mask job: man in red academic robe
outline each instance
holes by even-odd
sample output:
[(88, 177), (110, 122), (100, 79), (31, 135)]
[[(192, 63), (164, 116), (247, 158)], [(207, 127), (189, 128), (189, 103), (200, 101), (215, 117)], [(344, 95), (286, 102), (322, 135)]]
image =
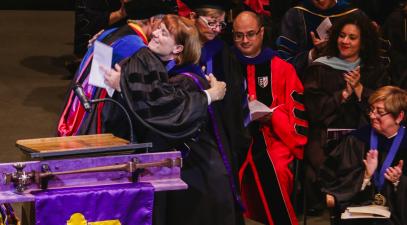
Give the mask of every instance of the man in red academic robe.
[[(277, 224), (294, 225), (298, 224), (293, 207), (290, 201), (290, 195), (293, 190), (293, 174), (290, 168), (294, 158), (302, 159), (304, 146), (307, 140), (306, 133), (308, 124), (305, 118), (305, 112), (302, 99), (303, 87), (293, 67), (278, 57), (274, 51), (268, 48), (262, 48), (264, 29), (261, 20), (254, 12), (242, 12), (235, 20), (233, 26), (233, 36), (235, 44), (235, 53), (243, 68), (245, 81), (242, 89), (250, 101), (256, 100), (264, 104), (272, 110), (272, 113), (255, 120), (248, 117), (243, 121), (247, 127), (251, 137), (251, 144), (239, 172), (239, 178), (243, 202), (246, 208), (245, 216), (266, 224)], [(243, 108), (247, 110), (246, 104), (242, 101)]]

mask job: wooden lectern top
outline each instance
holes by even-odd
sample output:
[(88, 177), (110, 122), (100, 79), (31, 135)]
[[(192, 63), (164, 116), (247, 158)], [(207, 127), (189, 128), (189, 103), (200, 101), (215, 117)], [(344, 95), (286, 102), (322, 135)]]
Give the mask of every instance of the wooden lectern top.
[(17, 140), (16, 145), (17, 147), (26, 153), (31, 155), (32, 158), (39, 157), (46, 157), (68, 155), (86, 154), (116, 151), (125, 150), (129, 150), (139, 148), (146, 148), (151, 147), (151, 143), (141, 144), (129, 144), (129, 141), (115, 136), (112, 134), (96, 134), (94, 135), (66, 136), (67, 137), (56, 137), (29, 139)]

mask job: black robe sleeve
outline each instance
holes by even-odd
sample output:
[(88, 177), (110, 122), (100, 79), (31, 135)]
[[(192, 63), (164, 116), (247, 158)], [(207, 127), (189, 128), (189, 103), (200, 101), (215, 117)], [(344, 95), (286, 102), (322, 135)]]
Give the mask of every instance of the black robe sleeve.
[(244, 92), (243, 85), (244, 81), (242, 68), (240, 63), (235, 56), (226, 45), (221, 54), (222, 64), (222, 69), (224, 73), (224, 80), (227, 86), (226, 94), (223, 101), (215, 102), (214, 107), (219, 113), (219, 119), (222, 123), (224, 134), (227, 138), (230, 146), (231, 156), (239, 164), (245, 157), (249, 148), (251, 138), (247, 130), (244, 126), (244, 117), (242, 103), (244, 98), (246, 98), (246, 93)]
[(345, 105), (341, 102), (342, 96), (342, 91), (345, 87), (345, 82), (341, 71), (336, 70), (324, 65), (311, 65), (307, 70), (304, 82), (305, 101), (310, 121), (316, 124), (322, 124), (326, 127), (328, 127), (343, 114)]
[(166, 70), (158, 58), (145, 47), (138, 52), (122, 64), (121, 88), (123, 97), (133, 116), (137, 117), (139, 115), (147, 124), (147, 128), (153, 127), (153, 132), (160, 134), (162, 136), (172, 139), (181, 139), (193, 136), (200, 128), (205, 121), (207, 110), (207, 98), (204, 92), (200, 91), (188, 91), (180, 85), (170, 84)]
[(385, 65), (382, 63), (378, 62), (376, 65), (372, 66), (362, 66), (361, 69), (361, 81), (360, 81), (363, 85), (364, 86), (362, 94), (362, 101), (363, 101), (367, 102), (368, 99), (373, 92), (380, 87), (388, 85), (390, 85), (390, 76)]
[(290, 63), (296, 68), (297, 74), (301, 75), (304, 71), (308, 64), (308, 60), (309, 52), (312, 47), (308, 45), (310, 40), (310, 34), (308, 34), (306, 30), (306, 26), (304, 20), (304, 15), (302, 11), (295, 8), (290, 8), (285, 14), (281, 22), (281, 33), (277, 40), (278, 52), (280, 57)]
[(392, 201), (389, 202), (390, 207), (394, 213), (392, 217), (393, 222), (398, 225), (402, 225), (407, 224), (407, 176), (403, 175), (401, 178), (396, 190), (393, 189), (395, 188), (389, 188), (387, 191), (389, 197), (392, 192), (394, 197), (393, 197)]
[(384, 38), (389, 40), (391, 44), (390, 54), (391, 61), (389, 71), (390, 69), (391, 79), (392, 85), (396, 85), (407, 90), (407, 36), (405, 35), (407, 31), (407, 27), (404, 25), (407, 20), (407, 13), (405, 13), (403, 9), (406, 4), (402, 4), (398, 7), (390, 14), (385, 23), (382, 27), (382, 31)]

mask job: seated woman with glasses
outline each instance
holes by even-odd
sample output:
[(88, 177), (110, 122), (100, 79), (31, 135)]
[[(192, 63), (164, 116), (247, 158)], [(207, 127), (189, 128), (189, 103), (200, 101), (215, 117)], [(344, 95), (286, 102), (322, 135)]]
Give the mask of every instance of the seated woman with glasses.
[(316, 210), (321, 209), (322, 197), (317, 188), (316, 177), (319, 168), (325, 157), (324, 148), (327, 141), (327, 134), (328, 128), (355, 129), (367, 124), (368, 119), (364, 113), (367, 107), (367, 100), (373, 90), (388, 84), (389, 78), (384, 66), (379, 63), (379, 41), (378, 34), (367, 16), (360, 14), (346, 16), (339, 20), (333, 25), (330, 38), (327, 43), (325, 56), (317, 59), (306, 69), (304, 80), (305, 105), (307, 109), (310, 124), (308, 144), (305, 149), (305, 162), (307, 166), (305, 186), (307, 190), (308, 204)]
[(368, 112), (371, 125), (356, 130), (347, 135), (334, 150), (330, 152), (321, 169), (320, 178), (323, 192), (329, 194), (328, 203), (334, 205), (337, 214), (341, 213), (349, 206), (356, 206), (373, 204), (388, 207), (391, 214), (390, 219), (352, 219), (342, 220), (340, 224), (378, 224), (401, 225), (407, 224), (407, 168), (406, 164), (407, 156), (407, 134), (403, 124), (406, 120), (407, 104), (407, 91), (394, 86), (384, 86), (373, 93), (369, 99), (370, 108)]

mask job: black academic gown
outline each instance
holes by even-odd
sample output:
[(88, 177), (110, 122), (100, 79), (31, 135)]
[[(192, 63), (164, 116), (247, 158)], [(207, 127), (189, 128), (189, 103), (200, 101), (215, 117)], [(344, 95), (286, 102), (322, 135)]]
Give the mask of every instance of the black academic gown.
[[(121, 89), (123, 98), (133, 117), (138, 115), (146, 122), (147, 126), (136, 120), (135, 125), (136, 137), (140, 141), (153, 143), (153, 151), (159, 151), (173, 149), (182, 150), (184, 157), (184, 165), (181, 172), (181, 178), (190, 186), (187, 190), (163, 193), (156, 193), (155, 198), (154, 217), (153, 221), (154, 225), (163, 224), (185, 225), (202, 224), (227, 225), (244, 224), (241, 214), (237, 211), (232, 190), (233, 173), (226, 169), (225, 162), (229, 160), (230, 150), (226, 137), (219, 119), (217, 109), (213, 111), (214, 117), (209, 116), (207, 112), (208, 107), (206, 95), (193, 80), (183, 75), (173, 74), (170, 80), (164, 66), (150, 50), (143, 48), (122, 65)], [(203, 77), (198, 77), (204, 88), (208, 88), (208, 84)], [(220, 145), (224, 148), (222, 154), (219, 150)], [(216, 125), (216, 133), (213, 125)], [(201, 69), (197, 69), (197, 74)]]
[(389, 71), (390, 71), (392, 85), (398, 86), (404, 89), (407, 89), (407, 35), (406, 37), (407, 30), (407, 26), (405, 26), (407, 19), (407, 12), (404, 12), (403, 7), (405, 7), (406, 3), (397, 8), (390, 14), (385, 23), (382, 27), (382, 31), (384, 38), (389, 40), (391, 44), (391, 47), (389, 51), (391, 60)]
[[(246, 94), (244, 88), (244, 84), (241, 67), (239, 62), (227, 44), (219, 39), (217, 38), (206, 43), (203, 47), (199, 65), (206, 68), (205, 74), (213, 73), (217, 79), (225, 82), (227, 86), (226, 94), (223, 100), (213, 104), (219, 114), (221, 123), (223, 127), (223, 134), (229, 140), (231, 152), (230, 153), (236, 164), (243, 161), (250, 143), (250, 136), (245, 128), (243, 123), (244, 119), (244, 113), (242, 107), (243, 98), (246, 98)], [(210, 61), (212, 61), (212, 67), (208, 66)], [(236, 171), (239, 166), (234, 166)]]
[[(371, 127), (367, 126), (351, 133), (343, 139), (339, 145), (330, 153), (321, 168), (319, 178), (321, 182), (323, 192), (334, 196), (340, 213), (349, 205), (362, 205), (371, 203), (374, 195), (378, 191), (373, 182), (372, 185), (366, 187), (364, 191), (360, 191), (363, 182), (365, 167), (363, 162), (370, 147), (370, 137)], [(393, 184), (386, 180), (382, 191), (380, 192), (386, 197), (391, 214), (390, 224), (399, 225), (407, 224), (407, 165), (403, 165), (403, 172), (396, 190)], [(379, 163), (378, 168), (380, 168), (387, 154), (395, 137), (389, 139), (379, 134), (378, 139)], [(407, 135), (404, 136), (399, 149), (391, 165), (394, 166), (398, 164), (400, 160), (407, 161)], [(369, 223), (360, 221), (354, 224), (371, 224)]]
[[(234, 181), (233, 171), (226, 169), (231, 167), (231, 162), (229, 157), (230, 150), (229, 143), (224, 134), (224, 129), (216, 105), (214, 101), (209, 108), (207, 122), (201, 129), (200, 134), (196, 138), (187, 140), (185, 144), (189, 149), (184, 150), (184, 156), (183, 167), (181, 171), (181, 178), (189, 185), (187, 190), (176, 191), (167, 193), (167, 200), (166, 219), (164, 224), (169, 225), (232, 225), (243, 224), (243, 220), (242, 215), (236, 204), (235, 198), (237, 191)], [(199, 71), (193, 74), (195, 81), (190, 77), (183, 75), (182, 71), (189, 71), (184, 69), (176, 68), (170, 71), (171, 76), (170, 83), (180, 86), (191, 92), (201, 91), (197, 81), (205, 89), (209, 88), (207, 81), (202, 76), (196, 75), (202, 73)]]
[[(181, 143), (186, 139), (196, 136), (199, 130), (206, 121), (207, 111), (207, 98), (204, 92), (200, 91), (190, 92), (181, 86), (168, 83), (168, 75), (166, 69), (159, 59), (147, 48), (143, 48), (127, 60), (122, 63), (122, 76), (120, 82), (121, 90), (121, 94), (130, 112), (135, 124), (134, 128), (137, 141), (142, 142), (153, 142), (153, 151), (161, 151), (173, 148), (176, 144)], [(142, 120), (138, 119), (139, 116)]]

